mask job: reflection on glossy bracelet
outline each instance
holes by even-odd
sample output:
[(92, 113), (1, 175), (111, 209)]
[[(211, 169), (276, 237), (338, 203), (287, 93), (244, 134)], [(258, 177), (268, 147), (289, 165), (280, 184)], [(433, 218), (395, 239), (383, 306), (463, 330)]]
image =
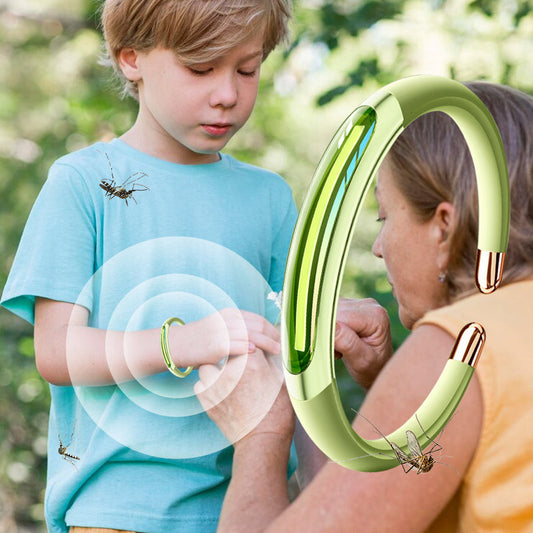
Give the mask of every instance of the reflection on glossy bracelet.
[(183, 378), (189, 375), (194, 368), (191, 366), (184, 370), (180, 370), (174, 363), (171, 357), (168, 336), (168, 332), (171, 324), (176, 323), (184, 326), (184, 322), (179, 318), (175, 317), (171, 317), (164, 322), (161, 328), (161, 348), (164, 359), (169, 371), (178, 377)]
[(325, 454), (343, 466), (359, 471), (381, 471), (397, 466), (398, 462), (390, 452), (388, 441), (396, 443), (407, 454), (406, 430), (414, 433), (423, 449), (439, 434), (456, 409), (470, 381), (485, 339), (483, 327), (476, 323), (467, 324), (460, 333), (453, 351), (437, 383), (414, 415), (386, 439), (366, 440), (353, 430), (344, 412), (337, 388), (334, 364), (334, 337), (337, 303), (345, 264), (358, 213), (378, 167), (394, 141), (413, 120), (427, 112), (442, 111), (454, 119), (465, 138), (474, 163), (478, 187), (479, 225), (476, 282), (481, 292), (490, 294), (500, 285), (509, 231), (509, 186), (506, 159), (498, 129), (489, 111), (474, 93), (458, 82), (434, 76), (414, 76), (390, 84), (370, 97), (349, 116), (332, 140), (319, 164), (296, 225), (289, 252), (283, 289), (282, 314), (282, 352), (287, 388), (297, 416), (310, 437)]

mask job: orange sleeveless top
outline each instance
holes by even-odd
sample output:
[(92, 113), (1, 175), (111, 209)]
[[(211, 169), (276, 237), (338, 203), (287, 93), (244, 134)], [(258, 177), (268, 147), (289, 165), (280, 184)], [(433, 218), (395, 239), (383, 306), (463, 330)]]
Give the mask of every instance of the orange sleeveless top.
[(517, 533), (533, 531), (533, 279), (503, 286), (491, 295), (475, 294), (442, 308), (427, 313), (415, 326), (433, 324), (456, 336), (464, 324), (473, 321), (481, 323), (486, 330), (487, 338), (479, 363), (475, 370), (481, 386), (484, 416), (479, 444), (470, 466), (456, 495), (429, 529), (430, 533), (445, 532), (458, 532), (471, 533), (484, 531)]

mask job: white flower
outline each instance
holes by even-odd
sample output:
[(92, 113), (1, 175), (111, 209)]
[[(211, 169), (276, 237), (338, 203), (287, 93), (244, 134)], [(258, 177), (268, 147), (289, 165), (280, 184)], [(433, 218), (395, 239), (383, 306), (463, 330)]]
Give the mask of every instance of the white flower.
[(276, 306), (280, 309), (281, 309), (282, 295), (282, 291), (277, 292), (273, 291), (271, 291), (267, 296), (267, 300), (269, 300), (273, 301)]

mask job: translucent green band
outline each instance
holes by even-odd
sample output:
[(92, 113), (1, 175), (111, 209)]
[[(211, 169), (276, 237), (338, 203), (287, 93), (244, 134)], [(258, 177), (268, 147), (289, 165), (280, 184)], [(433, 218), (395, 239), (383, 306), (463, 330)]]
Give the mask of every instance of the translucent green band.
[(183, 371), (178, 368), (173, 362), (171, 357), (168, 336), (168, 332), (170, 327), (173, 323), (177, 323), (184, 326), (184, 322), (179, 318), (175, 317), (171, 317), (164, 322), (161, 328), (161, 348), (164, 360), (169, 370), (173, 374), (178, 377), (183, 378), (189, 375), (193, 369), (192, 365)]
[[(335, 382), (310, 400), (300, 400), (290, 398), (298, 418), (315, 443), (329, 458), (347, 468), (362, 471), (383, 471), (399, 465), (388, 442), (383, 438), (372, 440), (363, 439), (353, 430), (344, 413)], [(449, 359), (439, 379), (417, 412), (395, 431), (387, 436), (388, 440), (395, 443), (407, 453), (406, 431), (410, 430), (414, 433), (423, 449), (431, 443), (430, 439), (435, 440), (453, 414), (467, 388), (474, 369), (467, 364)]]
[[(487, 293), (497, 289), (504, 258), (492, 255), (506, 252), (509, 229), (509, 186), (505, 154), (496, 124), (482, 102), (468, 89), (458, 82), (434, 76), (416, 76), (390, 84), (371, 96), (348, 117), (333, 138), (319, 164), (300, 213), (291, 244), (285, 273), (282, 308), (282, 354), (287, 388), (297, 414), (308, 434), (329, 457), (353, 469), (375, 471), (393, 467), (398, 464), (386, 439), (370, 440), (361, 439), (352, 429), (344, 413), (337, 390), (334, 365), (334, 337), (337, 303), (345, 265), (358, 214), (378, 167), (393, 143), (410, 122), (429, 111), (444, 111), (456, 121), (468, 144), (475, 166), (479, 196), (479, 240), (481, 275), (475, 274), (480, 289)], [(414, 417), (387, 438), (401, 447), (405, 447), (405, 430), (413, 431), (423, 447), (441, 431), (461, 399), (474, 370), (467, 364), (453, 359), (446, 366), (434, 389), (416, 413), (420, 423)]]

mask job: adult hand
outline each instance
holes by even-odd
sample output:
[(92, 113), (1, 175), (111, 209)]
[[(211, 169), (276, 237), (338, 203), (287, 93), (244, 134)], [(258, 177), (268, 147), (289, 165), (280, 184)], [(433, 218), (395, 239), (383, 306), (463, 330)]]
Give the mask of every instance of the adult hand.
[(386, 310), (373, 299), (340, 299), (337, 311), (335, 341), (335, 353), (338, 358), (342, 358), (348, 371), (354, 380), (364, 388), (368, 389), (392, 354), (392, 346), (390, 328), (390, 321)]
[(279, 364), (279, 357), (264, 355), (260, 350), (248, 356), (231, 357), (221, 371), (216, 365), (202, 365), (199, 370), (199, 379), (194, 388), (196, 394), (208, 415), (218, 426), (229, 441), (236, 447), (255, 436), (268, 434), (289, 444), (294, 430), (294, 415), (283, 380), (283, 376)]

